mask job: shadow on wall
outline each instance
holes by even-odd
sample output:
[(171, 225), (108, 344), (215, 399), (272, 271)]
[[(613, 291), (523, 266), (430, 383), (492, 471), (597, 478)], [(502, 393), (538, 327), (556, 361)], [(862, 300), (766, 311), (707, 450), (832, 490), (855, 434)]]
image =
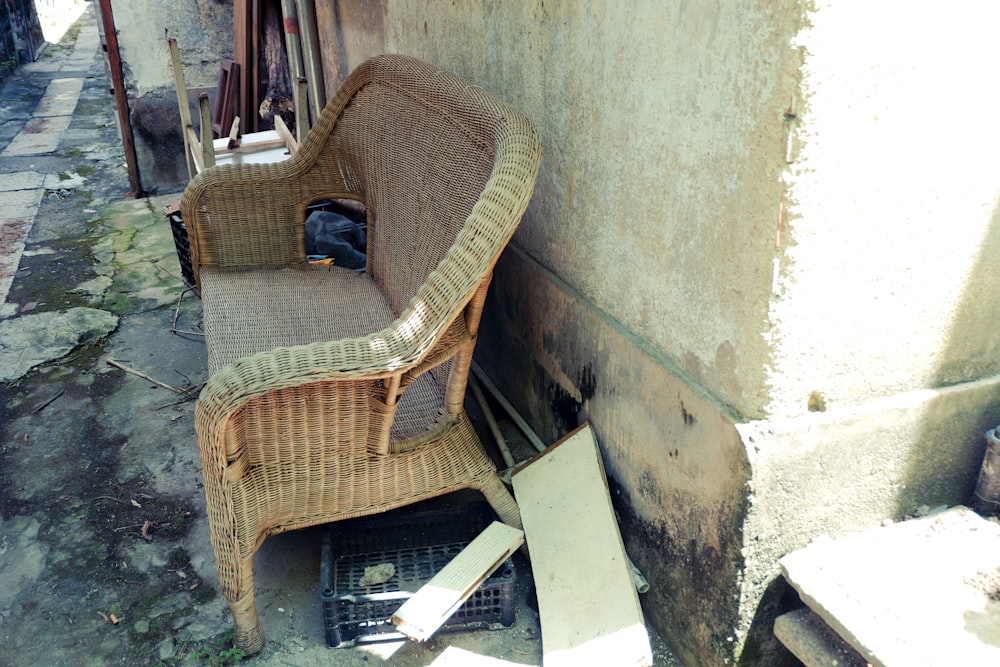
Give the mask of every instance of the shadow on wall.
[(930, 385), (941, 388), (942, 400), (932, 401), (901, 480), (903, 486), (898, 497), (897, 516), (912, 514), (922, 505), (930, 507), (968, 503), (972, 498), (986, 447), (985, 432), (1000, 423), (1000, 400), (992, 386), (984, 386), (980, 396), (970, 395), (967, 400), (946, 400), (948, 387), (996, 376), (1000, 371), (1000, 274), (996, 267), (1000, 252), (1000, 198), (998, 196), (970, 270), (965, 275), (951, 320), (948, 337), (939, 354)]

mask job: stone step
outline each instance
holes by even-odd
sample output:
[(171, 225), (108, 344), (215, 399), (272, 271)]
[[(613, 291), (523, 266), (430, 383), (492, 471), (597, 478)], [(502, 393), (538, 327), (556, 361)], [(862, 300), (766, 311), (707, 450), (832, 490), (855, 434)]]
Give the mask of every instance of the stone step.
[(939, 667), (946, 664), (967, 667), (1000, 665), (1000, 526), (961, 506), (936, 514), (834, 539), (821, 539), (780, 559), (783, 574), (809, 608), (865, 659), (876, 667)]

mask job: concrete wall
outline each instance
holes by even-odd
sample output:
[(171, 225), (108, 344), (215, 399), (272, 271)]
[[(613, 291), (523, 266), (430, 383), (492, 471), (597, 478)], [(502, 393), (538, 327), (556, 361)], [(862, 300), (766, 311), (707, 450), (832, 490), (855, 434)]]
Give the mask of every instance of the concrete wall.
[(959, 11), (947, 13), (893, 1), (860, 9), (847, 3), (821, 2), (809, 17), (811, 25), (795, 39), (806, 53), (798, 111), (803, 119), (793, 138), (788, 184), (788, 224), (775, 296), (771, 307), (773, 364), (769, 374), (769, 414), (773, 417), (798, 415), (812, 392), (822, 393), (829, 407), (851, 405), (915, 389), (965, 382), (1000, 372), (1000, 339), (988, 322), (998, 319), (1000, 275), (988, 268), (1000, 247), (997, 206), (1000, 182), (1000, 130), (973, 121), (974, 137), (949, 127), (956, 99), (979, 119), (1000, 113), (1000, 95), (983, 81), (988, 63), (998, 61), (1000, 48), (988, 27), (1000, 18), (1000, 7), (992, 3), (959, 3)]
[(126, 0), (113, 2), (113, 10), (122, 60), (125, 66), (126, 84), (141, 181), (144, 189), (150, 192), (168, 192), (181, 190), (188, 180), (172, 69), (166, 40), (168, 36), (176, 38), (180, 49), (192, 116), (198, 128), (197, 94), (208, 91), (214, 98), (221, 58), (232, 57), (233, 41), (232, 3), (215, 0)]

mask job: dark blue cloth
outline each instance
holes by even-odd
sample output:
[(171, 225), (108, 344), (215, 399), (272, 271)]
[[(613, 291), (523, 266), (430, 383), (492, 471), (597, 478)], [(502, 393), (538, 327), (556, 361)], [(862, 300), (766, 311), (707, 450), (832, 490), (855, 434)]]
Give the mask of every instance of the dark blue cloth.
[(366, 247), (367, 239), (365, 230), (359, 225), (343, 215), (327, 211), (313, 211), (306, 220), (306, 254), (311, 258), (332, 258), (334, 265), (360, 271), (366, 268)]

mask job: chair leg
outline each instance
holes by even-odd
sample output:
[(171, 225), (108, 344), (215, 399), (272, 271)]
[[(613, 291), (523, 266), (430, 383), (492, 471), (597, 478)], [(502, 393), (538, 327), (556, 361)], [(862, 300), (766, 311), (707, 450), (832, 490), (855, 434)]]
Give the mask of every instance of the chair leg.
[(238, 564), (239, 576), (235, 577), (237, 581), (250, 582), (247, 588), (235, 601), (228, 592), (229, 587), (223, 587), (227, 592), (227, 597), (234, 624), (234, 647), (241, 650), (248, 656), (258, 652), (264, 647), (264, 636), (259, 621), (256, 608), (253, 584), (253, 570), (252, 557)]
[(479, 489), (504, 524), (521, 529), (522, 525), (519, 509), (516, 502), (498, 475), (494, 473)]

